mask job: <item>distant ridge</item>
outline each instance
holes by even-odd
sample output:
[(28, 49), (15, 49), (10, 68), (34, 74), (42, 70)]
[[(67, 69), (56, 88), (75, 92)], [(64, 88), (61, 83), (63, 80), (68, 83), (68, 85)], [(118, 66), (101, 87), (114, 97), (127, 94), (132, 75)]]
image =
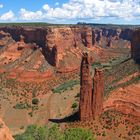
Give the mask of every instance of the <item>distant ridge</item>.
[(129, 25), (119, 24), (110, 24), (112, 23), (107, 24), (93, 23), (79, 22), (78, 21), (77, 25), (85, 25), (98, 27), (102, 28), (106, 27), (107, 29), (108, 27), (111, 28), (109, 27), (114, 28), (119, 28), (117, 27), (124, 28), (129, 28), (133, 29), (136, 28), (140, 28), (140, 25), (131, 25), (127, 24)]

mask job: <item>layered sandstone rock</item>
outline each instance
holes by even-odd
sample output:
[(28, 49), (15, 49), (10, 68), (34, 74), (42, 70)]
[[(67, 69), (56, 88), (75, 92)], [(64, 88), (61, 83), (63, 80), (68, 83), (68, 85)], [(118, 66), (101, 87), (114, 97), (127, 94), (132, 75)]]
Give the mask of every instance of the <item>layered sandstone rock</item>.
[(104, 86), (104, 78), (103, 71), (98, 69), (95, 69), (95, 72), (94, 77), (92, 82), (90, 67), (90, 60), (87, 53), (84, 53), (83, 56), (81, 66), (81, 80), (80, 97), (79, 115), (81, 121), (92, 119), (94, 119), (99, 116), (102, 112), (103, 106)]
[(7, 37), (11, 36), (10, 35), (10, 34), (3, 31), (0, 31), (0, 39)]
[(11, 134), (10, 135), (10, 131), (2, 120), (1, 118), (0, 120), (0, 140), (14, 140)]
[[(0, 27), (0, 30), (4, 31), (10, 34), (14, 40), (19, 42), (20, 46), (24, 46), (22, 45), (25, 41), (25, 43), (35, 43), (38, 45), (42, 48), (42, 51), (47, 61), (52, 65), (58, 67), (61, 60), (63, 60), (63, 59), (67, 52), (72, 54), (73, 53), (72, 51), (77, 48), (78, 49), (77, 51), (81, 50), (81, 47), (85, 47), (90, 48), (94, 45), (94, 33), (92, 28), (91, 27), (83, 26), (63, 26), (57, 27), (57, 26), (37, 27), (30, 27), (14, 26), (8, 27)], [(21, 48), (23, 47), (19, 47), (19, 49)], [(74, 53), (77, 55), (79, 55), (75, 53), (77, 52)]]
[(90, 64), (88, 56), (88, 54), (86, 53), (84, 54), (83, 55), (81, 66), (81, 81), (80, 96), (80, 106), (79, 110), (80, 114), (80, 120), (84, 120), (91, 119), (92, 117), (92, 81), (90, 73)]
[(14, 26), (9, 27), (11, 26), (7, 27), (9, 26), (5, 27), (0, 27), (0, 31), (1, 30), (10, 34), (15, 41), (19, 41), (20, 39), (21, 34), (23, 36), (24, 36), (26, 44), (27, 43), (36, 43), (41, 46), (45, 45), (46, 39), (47, 30), (43, 28), (39, 27), (30, 27)]
[(96, 69), (95, 68), (95, 73), (93, 81), (93, 104), (92, 102), (93, 116), (94, 118), (100, 115), (101, 115), (103, 108), (103, 104), (104, 88), (104, 75), (102, 70)]
[(98, 29), (95, 29), (95, 39), (97, 47), (98, 45), (104, 48), (110, 47), (111, 48), (129, 48), (130, 46), (130, 41), (132, 37), (132, 34), (133, 30), (131, 29), (124, 29), (118, 28), (112, 29), (114, 28), (110, 29), (112, 28), (108, 29), (110, 28), (102, 28)]
[[(89, 26), (45, 26), (41, 27), (21, 26), (11, 26), (3, 27), (5, 26), (1, 27), (0, 26), (0, 30), (5, 32), (9, 34), (17, 43), (18, 41), (18, 50), (21, 50), (25, 48), (30, 48), (34, 50), (38, 48), (41, 48), (43, 54), (47, 62), (52, 65), (56, 67), (58, 72), (65, 72), (65, 73), (77, 70), (80, 66), (80, 63), (83, 50), (92, 50), (96, 45), (99, 49), (99, 46), (103, 48), (104, 47), (110, 47), (114, 48), (121, 47), (126, 47), (130, 46), (128, 41), (123, 41), (122, 38), (127, 39), (129, 39), (130, 35), (131, 34), (126, 34), (126, 30), (113, 29), (97, 28)], [(3, 40), (2, 43), (0, 42), (3, 46)], [(74, 57), (74, 61), (72, 60)]]
[(131, 45), (131, 55), (134, 60), (139, 62), (140, 60), (140, 29), (135, 31), (134, 31)]
[(104, 111), (109, 110), (113, 110), (111, 109), (115, 110), (120, 111), (125, 114), (129, 114), (135, 116), (140, 117), (140, 82), (138, 83), (132, 84), (124, 88), (119, 88), (111, 92), (109, 96), (108, 101), (107, 99), (104, 103)]
[(47, 29), (49, 30), (48, 31), (46, 37), (46, 47), (44, 48), (47, 59), (52, 65), (58, 66), (60, 61), (61, 61), (66, 54), (67, 52), (72, 53), (71, 51), (75, 49), (75, 48), (79, 48), (79, 50), (82, 46), (85, 47), (91, 48), (94, 44), (93, 44), (94, 42), (92, 36), (93, 38), (93, 33), (92, 28), (88, 27), (61, 27), (57, 28), (51, 27)]

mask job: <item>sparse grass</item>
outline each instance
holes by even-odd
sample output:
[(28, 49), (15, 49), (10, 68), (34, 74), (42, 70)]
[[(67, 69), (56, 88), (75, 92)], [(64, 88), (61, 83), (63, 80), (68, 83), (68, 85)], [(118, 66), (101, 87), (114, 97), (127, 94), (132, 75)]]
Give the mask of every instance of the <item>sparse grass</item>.
[(72, 87), (80, 83), (80, 81), (78, 80), (73, 80), (66, 82), (63, 84), (54, 89), (52, 89), (53, 93), (61, 93), (69, 89), (70, 89), (74, 88)]
[(105, 97), (108, 97), (109, 93), (113, 90), (120, 87), (124, 87), (131, 84), (135, 83), (140, 80), (140, 78), (139, 77), (135, 77), (130, 80), (127, 82), (117, 85), (118, 82), (124, 78), (126, 78), (126, 77), (139, 71), (140, 69), (138, 65), (132, 60), (131, 59), (129, 60), (125, 59), (125, 61), (123, 58), (123, 61), (120, 61), (122, 62), (116, 65), (114, 65), (109, 69), (105, 70), (105, 83), (106, 87), (105, 92)]
[(99, 62), (95, 62), (91, 65), (92, 67), (93, 68), (102, 68), (102, 64)]
[(30, 107), (32, 106), (27, 103), (18, 103), (13, 107), (16, 109), (27, 109), (32, 108)]

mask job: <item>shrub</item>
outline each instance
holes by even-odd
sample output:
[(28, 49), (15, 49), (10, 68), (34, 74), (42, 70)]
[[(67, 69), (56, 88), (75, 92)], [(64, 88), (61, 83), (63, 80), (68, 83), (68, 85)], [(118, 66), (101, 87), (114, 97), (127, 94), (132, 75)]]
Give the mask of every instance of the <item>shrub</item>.
[(95, 140), (93, 137), (93, 135), (91, 131), (89, 130), (85, 130), (81, 128), (69, 128), (71, 129), (67, 129), (64, 133), (65, 133), (65, 140)]
[(74, 109), (77, 108), (78, 104), (76, 102), (72, 104), (72, 108)]
[(26, 130), (23, 134), (15, 136), (15, 140), (45, 140), (46, 136), (46, 134), (47, 128), (45, 127), (39, 127), (35, 125), (31, 125), (29, 126), (28, 126)]
[(61, 130), (58, 126), (59, 125), (54, 125), (49, 128), (47, 126), (41, 127), (40, 127), (36, 125), (30, 125), (32, 126), (28, 126), (26, 130), (23, 134), (17, 135), (15, 136), (15, 140), (95, 140), (91, 131), (89, 130), (85, 130), (81, 128), (71, 128), (67, 129), (64, 131)]
[(37, 105), (39, 103), (39, 99), (38, 98), (34, 98), (32, 101), (32, 104)]
[(48, 130), (48, 134), (46, 138), (46, 139), (50, 140), (48, 139), (53, 140), (64, 140), (64, 133), (63, 135), (62, 130), (61, 132), (58, 126), (59, 125), (54, 124), (56, 125), (54, 125)]
[(30, 117), (33, 117), (33, 112), (29, 112), (28, 115), (30, 115)]

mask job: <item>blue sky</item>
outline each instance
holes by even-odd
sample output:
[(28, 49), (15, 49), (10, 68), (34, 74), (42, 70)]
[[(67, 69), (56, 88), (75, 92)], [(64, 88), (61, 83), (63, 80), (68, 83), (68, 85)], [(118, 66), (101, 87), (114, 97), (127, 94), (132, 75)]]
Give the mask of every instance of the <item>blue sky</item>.
[(0, 0), (0, 22), (40, 22), (61, 23), (72, 23), (83, 22), (102, 23), (123, 24), (140, 24), (140, 0), (23, 0), (25, 1), (17, 0)]

